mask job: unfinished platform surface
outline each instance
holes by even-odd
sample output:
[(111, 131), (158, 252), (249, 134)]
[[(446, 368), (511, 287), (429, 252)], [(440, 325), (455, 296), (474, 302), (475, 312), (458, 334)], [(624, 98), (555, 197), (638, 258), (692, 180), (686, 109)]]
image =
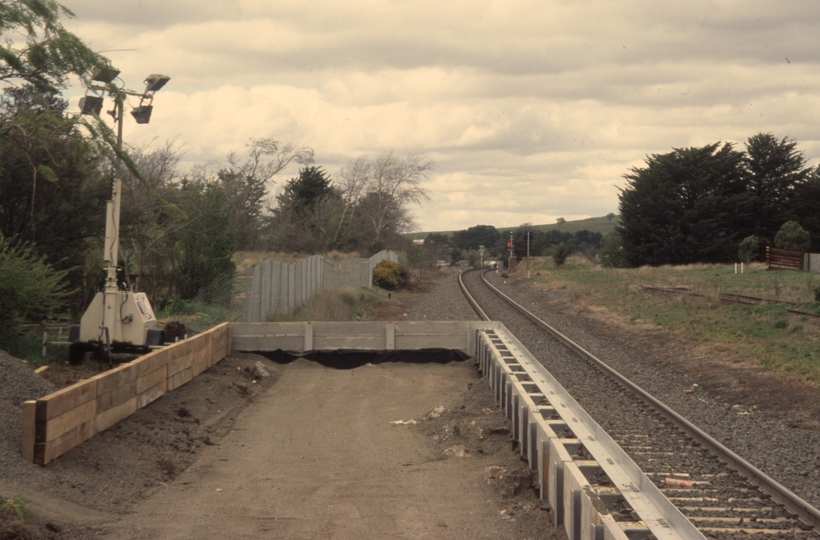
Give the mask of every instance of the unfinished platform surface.
[[(207, 449), (198, 461), (162, 492), (138, 506), (136, 512), (109, 526), (111, 538), (327, 538), (344, 539), (381, 538), (427, 538), (448, 539), (479, 538), (522, 538), (517, 522), (498, 518), (502, 508), (487, 483), (480, 456), (466, 459), (442, 459), (430, 449), (428, 440), (406, 426), (391, 425), (390, 421), (418, 419), (435, 407), (459, 399), (472, 379), (469, 362), (456, 362), (443, 365), (390, 363), (347, 370), (333, 370), (304, 359), (282, 367), (281, 379), (237, 420), (234, 431), (217, 445)], [(543, 538), (560, 538), (548, 527)]]

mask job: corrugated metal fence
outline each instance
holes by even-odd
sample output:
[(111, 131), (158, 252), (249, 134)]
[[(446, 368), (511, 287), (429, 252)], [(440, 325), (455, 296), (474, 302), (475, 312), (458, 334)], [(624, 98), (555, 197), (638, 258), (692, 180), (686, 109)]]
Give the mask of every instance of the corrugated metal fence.
[(292, 264), (273, 259), (267, 259), (249, 270), (247, 279), (243, 311), (243, 322), (264, 322), (269, 313), (286, 313), (296, 307), (305, 303), (323, 287), (345, 288), (350, 287), (372, 287), (372, 269), (383, 260), (398, 262), (398, 255), (392, 251), (382, 251), (367, 259), (357, 258), (333, 262), (325, 260), (323, 256), (317, 255)]

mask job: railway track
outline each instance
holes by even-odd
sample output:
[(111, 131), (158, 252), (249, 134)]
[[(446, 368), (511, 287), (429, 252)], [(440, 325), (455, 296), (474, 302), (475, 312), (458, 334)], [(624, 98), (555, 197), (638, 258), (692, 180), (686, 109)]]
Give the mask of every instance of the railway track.
[[(706, 538), (724, 539), (747, 538), (751, 535), (756, 539), (783, 538), (820, 539), (820, 512), (805, 501), (630, 381), (504, 294), (486, 280), (481, 271), (466, 271), (458, 280), (468, 301), (483, 319), (500, 321), (506, 326), (522, 329), (521, 342), (543, 353), (536, 358), (609, 435), (677, 509)], [(642, 520), (641, 516), (621, 497), (605, 497), (611, 514), (622, 520)], [(594, 471), (589, 479), (601, 493), (617, 482)], [(590, 455), (583, 447), (574, 449), (573, 459), (584, 462)], [(646, 537), (648, 531), (633, 529), (626, 534), (632, 538)], [(693, 537), (683, 533), (682, 538)]]

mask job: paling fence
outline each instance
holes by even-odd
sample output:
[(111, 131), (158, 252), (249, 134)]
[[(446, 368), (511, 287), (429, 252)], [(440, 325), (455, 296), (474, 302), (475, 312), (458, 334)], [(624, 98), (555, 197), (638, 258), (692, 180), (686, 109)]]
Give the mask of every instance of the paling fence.
[(326, 260), (320, 255), (309, 257), (293, 264), (269, 258), (249, 270), (246, 280), (243, 316), (244, 322), (264, 322), (269, 314), (286, 313), (305, 303), (323, 287), (345, 288), (352, 287), (372, 287), (372, 269), (383, 260), (398, 262), (398, 254), (392, 251), (382, 251), (369, 258), (356, 258), (333, 262)]

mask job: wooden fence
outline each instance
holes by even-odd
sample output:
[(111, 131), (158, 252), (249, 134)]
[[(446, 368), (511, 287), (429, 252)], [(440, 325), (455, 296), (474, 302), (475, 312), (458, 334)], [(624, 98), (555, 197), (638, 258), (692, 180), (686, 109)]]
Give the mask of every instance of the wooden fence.
[(186, 383), (230, 354), (230, 326), (226, 323), (186, 340), (152, 352), (133, 361), (35, 400), (25, 401), (23, 407), (22, 454), (25, 459), (39, 465), (44, 465), (89, 438), (115, 424), (170, 391)]
[(793, 269), (804, 270), (804, 251), (790, 250), (777, 248), (767, 245), (766, 248), (766, 261), (768, 269), (777, 268)]

